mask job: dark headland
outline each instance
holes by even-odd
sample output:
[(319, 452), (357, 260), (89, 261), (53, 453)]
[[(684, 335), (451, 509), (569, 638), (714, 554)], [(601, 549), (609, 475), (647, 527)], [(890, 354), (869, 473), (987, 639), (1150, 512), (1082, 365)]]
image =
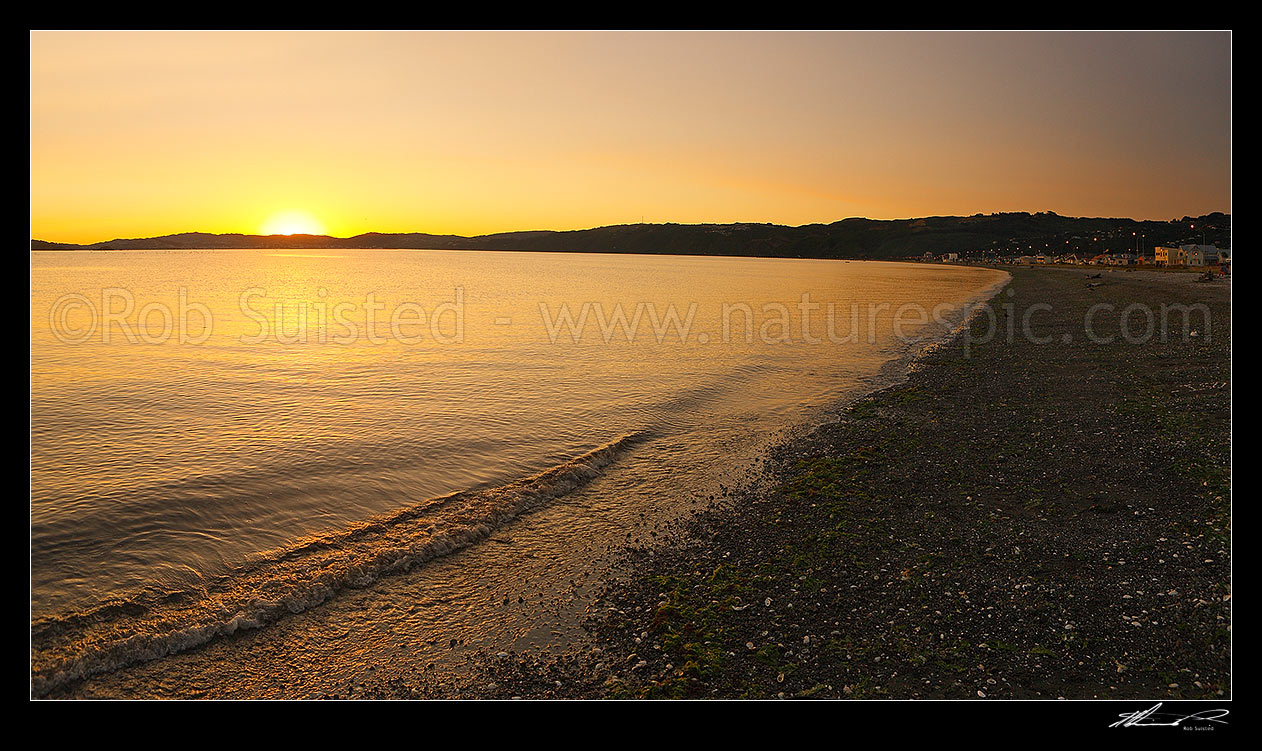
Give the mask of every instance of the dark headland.
[(1154, 245), (1199, 242), (1230, 246), (1231, 215), (1220, 213), (1162, 221), (1138, 221), (1133, 219), (1064, 217), (1051, 212), (1002, 213), (892, 220), (852, 219), (793, 227), (771, 224), (629, 224), (570, 231), (522, 231), (469, 237), (420, 233), (369, 233), (343, 238), (315, 235), (265, 235), (186, 233), (147, 238), (117, 239), (84, 245), (31, 240), (32, 250), (284, 249), (362, 249), (373, 248), (527, 251), (876, 259), (896, 259), (957, 251), (965, 259), (1040, 253), (1093, 254), (1141, 249), (1149, 253)]

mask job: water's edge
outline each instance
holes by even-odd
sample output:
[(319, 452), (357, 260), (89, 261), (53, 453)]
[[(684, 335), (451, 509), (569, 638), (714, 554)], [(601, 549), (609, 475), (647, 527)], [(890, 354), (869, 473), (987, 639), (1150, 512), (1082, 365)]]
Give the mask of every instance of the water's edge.
[(285, 616), (319, 605), (345, 590), (365, 587), (383, 576), (406, 572), (425, 562), (467, 548), (519, 516), (582, 487), (648, 436), (630, 433), (544, 471), (497, 488), (459, 492), (427, 500), (335, 533), (307, 538), (289, 547), (262, 555), (198, 589), (117, 598), (89, 610), (35, 620), (31, 628), (32, 694), (40, 697), (73, 681), (193, 648), (244, 629), (261, 628)]
[[(537, 474), (494, 488), (461, 491), (424, 500), (341, 530), (305, 538), (290, 546), (258, 556), (195, 589), (145, 593), (115, 599), (86, 610), (31, 620), (32, 695), (41, 697), (82, 679), (191, 649), (245, 629), (257, 629), (325, 602), (346, 590), (363, 588), (385, 576), (409, 571), (419, 564), (468, 548), (515, 519), (588, 484), (650, 435), (639, 433), (621, 437)], [(1006, 272), (1004, 278), (978, 291), (959, 306), (946, 331), (896, 352), (866, 384), (815, 410), (813, 418), (781, 429), (764, 446), (764, 455), (833, 419), (851, 404), (905, 381), (919, 359), (956, 340), (988, 303), (1012, 281)]]

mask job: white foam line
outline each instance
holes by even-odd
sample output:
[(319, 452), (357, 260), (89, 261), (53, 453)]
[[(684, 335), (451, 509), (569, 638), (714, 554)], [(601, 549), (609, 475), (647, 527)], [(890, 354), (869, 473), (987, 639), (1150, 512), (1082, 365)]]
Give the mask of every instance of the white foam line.
[(183, 605), (142, 607), (139, 615), (129, 615), (126, 608), (105, 606), (87, 614), (69, 616), (38, 628), (43, 645), (32, 642), (32, 695), (41, 696), (74, 681), (193, 648), (242, 629), (260, 628), (288, 614), (318, 606), (346, 588), (361, 588), (386, 575), (409, 571), (412, 567), (472, 545), (530, 509), (586, 485), (641, 436), (632, 433), (540, 473), (497, 488), (441, 496), (437, 517), (432, 499), (335, 534), (308, 540), (259, 559), (218, 581), (214, 587)]

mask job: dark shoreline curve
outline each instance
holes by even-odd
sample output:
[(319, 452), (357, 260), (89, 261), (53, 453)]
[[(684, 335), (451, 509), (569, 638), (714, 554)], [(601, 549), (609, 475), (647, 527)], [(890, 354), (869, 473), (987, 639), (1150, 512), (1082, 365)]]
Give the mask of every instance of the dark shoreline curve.
[[(591, 607), (588, 642), (561, 654), (483, 654), (474, 677), (460, 685), (434, 684), (423, 675), (396, 674), (365, 686), (363, 697), (790, 698), (1223, 698), (1231, 696), (1230, 289), (1225, 281), (1198, 284), (1185, 276), (1116, 272), (1090, 288), (1082, 271), (1016, 268), (1010, 287), (987, 305), (1001, 329), (1014, 320), (1017, 336), (978, 343), (990, 322), (983, 314), (960, 337), (926, 355), (905, 382), (871, 395), (807, 436), (777, 449), (764, 493), (738, 494), (695, 515), (666, 544), (628, 551), (626, 573), (611, 579)], [(1118, 334), (1118, 314), (1128, 306), (1205, 305), (1211, 324), (1140, 344), (1087, 342), (1083, 326), (1087, 310), (1101, 303), (1114, 306), (1094, 318), (1097, 335)], [(1020, 336), (1020, 317), (1036, 303), (1035, 334), (1053, 338), (1041, 345)]]

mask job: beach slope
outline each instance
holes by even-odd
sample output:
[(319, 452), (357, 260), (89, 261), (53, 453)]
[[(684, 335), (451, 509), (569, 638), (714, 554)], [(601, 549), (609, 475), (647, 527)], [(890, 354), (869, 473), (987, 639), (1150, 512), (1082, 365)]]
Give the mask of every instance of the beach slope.
[[(1082, 270), (1016, 269), (1011, 283), (957, 340), (927, 355), (906, 382), (873, 395), (778, 453), (766, 492), (741, 496), (697, 515), (672, 542), (629, 553), (630, 575), (612, 582), (591, 610), (592, 646), (559, 656), (487, 655), (482, 682), (449, 689), (484, 696), (959, 698), (1213, 698), (1230, 696), (1230, 288), (1225, 280), (1197, 284), (1191, 275), (1120, 271), (1090, 280)], [(376, 695), (434, 695), (432, 686), (399, 678), (375, 687)]]

